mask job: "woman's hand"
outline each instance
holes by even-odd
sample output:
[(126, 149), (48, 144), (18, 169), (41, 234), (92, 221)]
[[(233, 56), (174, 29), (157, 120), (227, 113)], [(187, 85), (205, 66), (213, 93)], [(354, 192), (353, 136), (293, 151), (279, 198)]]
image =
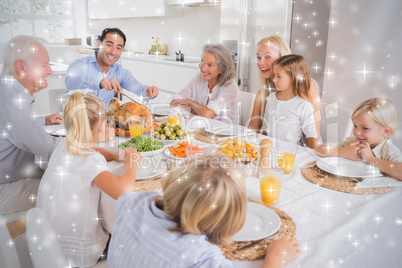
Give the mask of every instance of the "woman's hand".
[(174, 99), (176, 100), (172, 100), (170, 104), (172, 106), (184, 105), (192, 107), (191, 106), (191, 101), (193, 100), (187, 99)]

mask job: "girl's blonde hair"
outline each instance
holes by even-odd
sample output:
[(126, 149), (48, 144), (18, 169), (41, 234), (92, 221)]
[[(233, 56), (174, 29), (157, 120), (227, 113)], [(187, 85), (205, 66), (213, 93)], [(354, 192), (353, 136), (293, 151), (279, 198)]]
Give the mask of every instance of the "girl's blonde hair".
[(157, 203), (168, 215), (172, 216), (177, 223), (177, 227), (170, 230), (185, 233), (199, 234), (207, 236), (210, 242), (217, 244), (223, 244), (231, 242), (230, 238), (241, 229), (245, 221), (247, 208), (247, 199), (246, 188), (243, 175), (234, 165), (233, 161), (220, 152), (216, 154), (206, 155), (201, 158), (192, 158), (181, 166), (171, 171), (163, 181), (163, 188), (164, 196), (156, 201)]
[(362, 114), (366, 114), (373, 119), (376, 123), (385, 128), (391, 128), (391, 131), (387, 138), (392, 138), (397, 128), (398, 123), (396, 110), (391, 100), (387, 98), (371, 98), (360, 103), (354, 110), (350, 119), (354, 120), (358, 115)]
[(311, 103), (308, 95), (311, 83), (311, 75), (309, 67), (304, 57), (300, 55), (293, 54), (289, 54), (281, 57), (275, 62), (274, 66), (279, 66), (284, 69), (285, 72), (290, 76), (292, 89), (294, 94), (306, 100)]
[[(289, 47), (287, 43), (279, 36), (274, 35), (272, 36), (266, 37), (262, 39), (258, 42), (257, 46), (263, 45), (267, 45), (268, 47), (272, 48), (278, 52), (280, 57), (281, 56), (291, 54), (290, 48)], [(260, 69), (259, 68), (260, 91), (262, 103), (261, 108), (261, 116), (264, 117), (267, 98), (271, 92), (275, 91), (275, 86), (272, 78), (264, 78)]]
[(92, 134), (92, 131), (98, 122), (106, 119), (106, 113), (104, 105), (99, 98), (92, 94), (82, 95), (79, 91), (71, 95), (66, 104), (64, 110), (64, 120), (67, 136), (67, 150), (74, 155), (81, 156), (86, 156), (88, 152), (93, 151), (94, 142)]

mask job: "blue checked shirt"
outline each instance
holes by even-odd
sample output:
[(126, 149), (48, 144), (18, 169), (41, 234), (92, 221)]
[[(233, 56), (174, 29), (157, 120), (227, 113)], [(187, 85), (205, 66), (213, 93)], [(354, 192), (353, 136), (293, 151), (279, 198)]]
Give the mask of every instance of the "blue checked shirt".
[(231, 262), (225, 258), (221, 250), (218, 246), (211, 244), (207, 239), (205, 235), (185, 234), (178, 232), (172, 232), (167, 229), (176, 226), (176, 223), (163, 211), (156, 207), (154, 200), (157, 195), (157, 192), (147, 192), (130, 192), (123, 195), (117, 200), (115, 207), (115, 212), (117, 218), (109, 247), (107, 267), (112, 268), (137, 267), (158, 268), (162, 267), (166, 268), (193, 267), (232, 267)]
[(100, 87), (100, 83), (103, 78), (111, 78), (116, 79), (122, 88), (134, 93), (139, 96), (145, 96), (145, 90), (149, 87), (138, 82), (130, 72), (122, 67), (121, 65), (116, 63), (111, 66), (104, 77), (96, 60), (97, 50), (91, 56), (78, 59), (69, 65), (66, 75), (65, 82), (68, 91), (88, 88), (94, 90), (93, 94), (99, 97), (104, 104), (107, 111), (110, 100), (114, 97), (114, 91), (108, 91)]

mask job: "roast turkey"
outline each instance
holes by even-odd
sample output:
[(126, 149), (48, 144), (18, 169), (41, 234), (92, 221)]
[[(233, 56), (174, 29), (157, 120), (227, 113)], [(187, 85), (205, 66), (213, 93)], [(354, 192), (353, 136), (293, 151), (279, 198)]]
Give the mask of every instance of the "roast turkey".
[(112, 99), (109, 104), (109, 110), (108, 115), (109, 121), (109, 125), (127, 129), (129, 128), (128, 124), (130, 116), (134, 115), (138, 115), (145, 118), (144, 128), (148, 128), (151, 127), (152, 121), (152, 115), (149, 109), (144, 105), (132, 102), (128, 102), (120, 106), (117, 99)]

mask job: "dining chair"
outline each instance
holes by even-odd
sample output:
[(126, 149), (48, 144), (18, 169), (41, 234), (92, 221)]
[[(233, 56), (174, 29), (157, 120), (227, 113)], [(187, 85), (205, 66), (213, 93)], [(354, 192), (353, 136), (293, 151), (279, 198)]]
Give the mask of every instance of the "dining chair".
[(239, 90), (239, 94), (238, 96), (239, 100), (238, 104), (239, 108), (239, 121), (240, 125), (245, 126), (248, 124), (249, 120), (250, 120), (254, 103), (254, 100), (256, 96), (256, 94)]
[(6, 225), (4, 221), (2, 216), (0, 216), (0, 263), (2, 268), (21, 268), (17, 252), (14, 241), (11, 237)]
[(68, 96), (65, 96), (67, 90), (65, 89), (50, 89), (48, 95), (49, 93), (49, 97), (50, 111), (51, 113), (62, 112), (63, 112), (64, 108), (64, 106), (68, 98)]
[(322, 115), (320, 130), (320, 140), (323, 144), (330, 143), (335, 143), (344, 141), (347, 137), (351, 136), (353, 128), (353, 124), (351, 119), (351, 115), (354, 110), (344, 107), (340, 107), (338, 101), (334, 101), (336, 102), (328, 103), (322, 102), (322, 108), (321, 117)]
[(31, 255), (31, 259), (33, 264), (35, 268), (42, 268), (63, 267), (66, 262), (60, 246), (57, 239), (56, 235), (52, 229), (43, 211), (39, 208), (36, 207), (31, 209), (27, 212), (27, 227), (26, 229), (28, 245)]
[[(66, 262), (59, 243), (55, 234), (45, 214), (42, 209), (36, 207), (29, 210), (27, 214), (27, 236), (29, 251), (30, 249), (31, 258), (34, 268), (44, 268), (65, 267)], [(95, 264), (92, 268), (106, 268), (107, 260), (103, 260)]]

